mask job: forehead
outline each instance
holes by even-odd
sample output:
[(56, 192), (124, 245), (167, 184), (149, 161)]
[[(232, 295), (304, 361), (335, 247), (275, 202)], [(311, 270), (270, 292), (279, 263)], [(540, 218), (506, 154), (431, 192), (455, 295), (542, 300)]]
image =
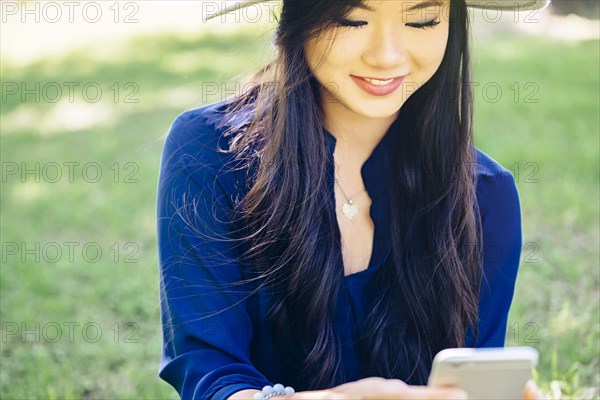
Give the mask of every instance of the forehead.
[(383, 7), (389, 8), (394, 8), (399, 10), (399, 12), (412, 12), (428, 8), (445, 6), (449, 4), (451, 0), (364, 0), (356, 7), (365, 11), (374, 12)]

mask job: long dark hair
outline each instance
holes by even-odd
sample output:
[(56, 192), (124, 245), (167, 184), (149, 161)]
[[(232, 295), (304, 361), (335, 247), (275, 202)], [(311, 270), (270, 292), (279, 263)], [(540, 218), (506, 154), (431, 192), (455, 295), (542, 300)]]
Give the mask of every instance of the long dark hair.
[[(327, 179), (327, 144), (322, 126), (323, 114), (318, 82), (312, 77), (302, 48), (307, 39), (326, 30), (357, 6), (362, 0), (285, 0), (273, 39), (277, 51), (273, 60), (245, 81), (254, 83), (253, 88), (229, 100), (225, 135), (232, 138), (229, 150), (248, 172), (247, 195), (236, 203), (236, 214), (245, 228), (238, 238), (248, 244), (243, 263), (271, 288), (275, 301), (268, 315), (278, 338), (303, 350), (301, 358), (294, 358), (283, 346), (280, 350), (292, 365), (303, 366), (298, 374), (317, 377), (310, 384), (314, 390), (332, 387), (344, 382), (340, 361), (340, 348), (333, 325), (332, 315), (343, 277), (340, 236)], [(369, 284), (376, 295), (360, 336), (359, 351), (367, 375), (401, 379), (410, 384), (426, 384), (433, 356), (444, 347), (463, 347), (467, 329), (473, 326), (477, 338), (478, 302), (482, 263), (479, 247), (481, 236), (475, 191), (476, 177), (474, 170), (475, 155), (472, 134), (472, 97), (470, 81), (469, 28), (465, 0), (451, 0), (448, 44), (442, 63), (433, 77), (406, 100), (393, 127), (402, 130), (393, 167), (396, 178), (390, 185), (389, 204), (392, 251), (387, 261), (373, 276)], [(234, 120), (248, 110), (252, 118)]]

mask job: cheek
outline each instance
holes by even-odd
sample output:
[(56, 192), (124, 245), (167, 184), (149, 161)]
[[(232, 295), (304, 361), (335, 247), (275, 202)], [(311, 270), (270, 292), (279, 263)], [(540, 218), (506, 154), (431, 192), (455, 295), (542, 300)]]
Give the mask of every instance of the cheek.
[(424, 75), (430, 76), (429, 77), (435, 73), (441, 64), (445, 53), (448, 36), (447, 31), (446, 32), (435, 36), (434, 38), (431, 38), (424, 43), (418, 44), (413, 48), (412, 56), (416, 65)]
[(349, 74), (348, 67), (358, 57), (357, 52), (358, 48), (360, 47), (356, 41), (346, 40), (345, 35), (338, 35), (333, 44), (329, 38), (316, 41), (308, 42), (305, 46), (305, 53), (308, 64), (316, 78), (323, 83), (323, 80), (331, 81)]
[(316, 46), (312, 41), (311, 41), (310, 41), (305, 44), (304, 49), (304, 53), (305, 59), (310, 69), (313, 73), (316, 66), (317, 59), (318, 61), (320, 54), (317, 44)]
[(326, 55), (325, 48), (323, 41), (319, 42), (313, 43), (308, 43), (305, 47), (305, 55), (307, 63), (312, 73), (319, 82), (323, 84), (323, 81), (328, 79), (330, 58)]

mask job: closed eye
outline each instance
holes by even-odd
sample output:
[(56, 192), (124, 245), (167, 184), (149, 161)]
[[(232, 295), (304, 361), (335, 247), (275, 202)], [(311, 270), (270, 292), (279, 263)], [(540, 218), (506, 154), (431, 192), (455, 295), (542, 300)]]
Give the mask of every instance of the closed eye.
[(430, 21), (422, 23), (407, 23), (407, 26), (411, 26), (412, 27), (421, 29), (432, 28), (436, 26), (441, 22), (439, 21), (431, 20), (433, 21)]
[(337, 22), (340, 26), (344, 27), (348, 27), (360, 29), (361, 28), (367, 24), (367, 22), (363, 21), (355, 21), (346, 19), (342, 19)]
[[(338, 25), (342, 27), (348, 27), (352, 28), (359, 29), (367, 25), (367, 22), (363, 21), (357, 21), (345, 19), (340, 19), (342, 20), (337, 21)], [(406, 25), (410, 27), (421, 29), (432, 28), (438, 25), (440, 21), (433, 20), (422, 23), (407, 23)]]

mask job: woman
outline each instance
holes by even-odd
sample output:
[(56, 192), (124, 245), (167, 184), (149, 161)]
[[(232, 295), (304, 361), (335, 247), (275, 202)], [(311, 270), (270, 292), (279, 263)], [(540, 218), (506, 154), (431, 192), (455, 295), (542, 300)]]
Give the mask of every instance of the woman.
[[(172, 125), (163, 150), (158, 191), (158, 232), (161, 302), (164, 343), (160, 377), (175, 387), (183, 399), (261, 399), (260, 389), (281, 381), (295, 399), (386, 399), (461, 398), (458, 388), (425, 388), (433, 357), (443, 348), (503, 346), (522, 245), (519, 196), (511, 173), (473, 145), (468, 22), (467, 6), (498, 7), (483, 0), (444, 0), (423, 3), (410, 0), (284, 0), (274, 40), (277, 52), (274, 60), (246, 80), (253, 87), (240, 95), (184, 112)], [(543, 8), (547, 1), (509, 0), (505, 8)], [(539, 398), (535, 384), (529, 383), (523, 398)]]

